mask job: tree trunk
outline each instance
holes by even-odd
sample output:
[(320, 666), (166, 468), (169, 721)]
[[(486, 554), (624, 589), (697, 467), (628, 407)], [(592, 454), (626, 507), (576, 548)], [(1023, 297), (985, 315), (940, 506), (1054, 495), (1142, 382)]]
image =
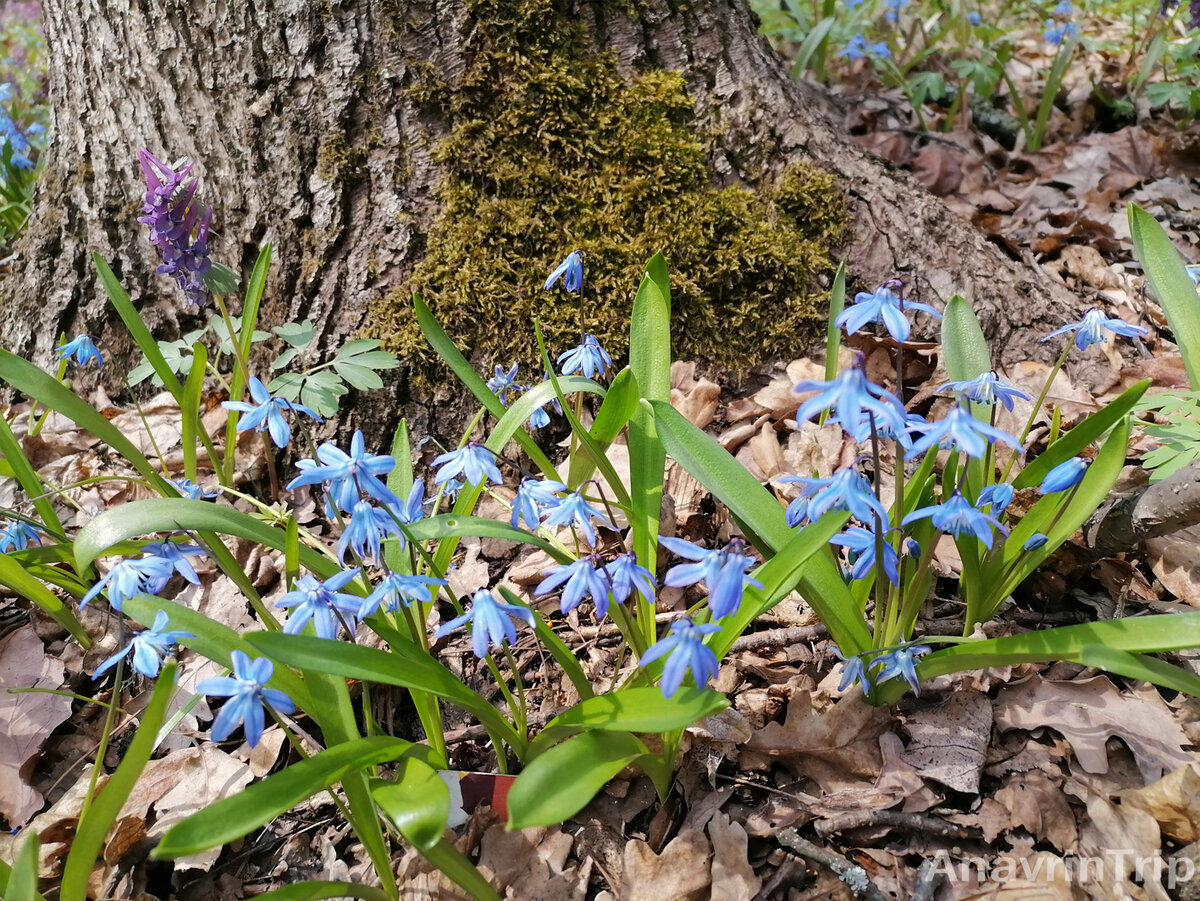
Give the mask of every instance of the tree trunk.
[[(430, 103), (423, 87), (432, 74), (453, 92), (471, 74), (483, 18), (510, 0), (259, 0), (222, 4), (166, 0), (44, 0), (54, 140), (27, 231), (18, 243), (19, 269), (0, 286), (0, 344), (47, 363), (59, 333), (91, 332), (118, 363), (135, 356), (97, 281), (90, 254), (105, 256), (159, 338), (177, 337), (208, 314), (186, 304), (168, 279), (153, 272), (158, 259), (136, 219), (143, 188), (134, 155), (143, 146), (167, 160), (184, 156), (196, 161), (204, 203), (214, 206), (213, 256), (247, 275), (262, 241), (274, 240), (277, 250), (260, 320), (268, 326), (309, 316), (327, 353), (367, 325), (374, 302), (410, 282), (440, 213), (446, 166), (435, 150), (453, 129), (453, 108)], [(1065, 301), (904, 174), (857, 148), (823, 116), (821, 92), (791, 80), (757, 29), (745, 0), (521, 0), (522, 9), (582, 22), (594, 50), (607, 52), (626, 81), (650, 70), (678, 71), (695, 106), (693, 128), (705, 137), (709, 176), (715, 185), (763, 185), (797, 162), (813, 163), (835, 174), (850, 203), (851, 235), (843, 248), (853, 283), (865, 289), (899, 276), (911, 295), (940, 306), (956, 292), (970, 299), (1003, 361), (1026, 355), (1033, 338), (1060, 322)], [(109, 391), (120, 387), (117, 367), (104, 367)], [(384, 416), (362, 409), (360, 419)]]

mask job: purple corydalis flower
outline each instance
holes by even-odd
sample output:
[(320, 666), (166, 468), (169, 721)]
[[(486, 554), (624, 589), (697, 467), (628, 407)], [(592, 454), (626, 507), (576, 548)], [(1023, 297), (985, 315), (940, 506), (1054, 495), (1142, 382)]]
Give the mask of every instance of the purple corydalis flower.
[(696, 562), (676, 565), (666, 573), (663, 584), (672, 587), (685, 587), (704, 580), (709, 592), (708, 603), (714, 617), (720, 618), (735, 612), (740, 605), (746, 585), (762, 589), (762, 583), (746, 574), (746, 570), (755, 564), (755, 558), (744, 553), (745, 543), (735, 538), (722, 548), (716, 549), (701, 548), (685, 540), (661, 535), (657, 542), (677, 555)]
[(244, 725), (246, 741), (252, 748), (260, 740), (265, 724), (264, 706), (269, 706), (278, 713), (291, 714), (296, 709), (289, 696), (282, 691), (265, 687), (273, 675), (273, 663), (267, 658), (251, 658), (240, 650), (234, 650), (231, 655), (233, 675), (207, 678), (196, 685), (196, 691), (206, 695), (229, 698), (212, 723), (211, 736), (214, 741), (223, 741), (240, 725)]
[(684, 617), (672, 623), (669, 634), (650, 647), (640, 658), (639, 665), (644, 667), (664, 656), (670, 655), (663, 669), (661, 685), (664, 696), (669, 698), (677, 691), (689, 670), (699, 687), (705, 686), (709, 680), (716, 677), (719, 666), (714, 652), (703, 643), (703, 636), (720, 632), (720, 627), (712, 623), (693, 625), (689, 618)]
[(72, 340), (61, 345), (56, 349), (59, 354), (59, 360), (64, 360), (73, 357), (77, 365), (82, 366), (94, 358), (98, 367), (104, 364), (100, 353), (89, 335), (84, 334), (76, 337)]
[(149, 227), (151, 241), (161, 252), (164, 262), (156, 271), (173, 277), (192, 304), (200, 304), (204, 289), (204, 277), (212, 267), (207, 244), (212, 214), (211, 206), (202, 212), (194, 199), (200, 181), (191, 175), (194, 164), (189, 162), (177, 170), (143, 149), (138, 152), (138, 159), (146, 184), (144, 215), (137, 220)]
[(1045, 341), (1062, 334), (1076, 332), (1075, 343), (1078, 350), (1083, 350), (1095, 344), (1106, 342), (1107, 336), (1103, 333), (1108, 332), (1127, 337), (1138, 337), (1148, 335), (1148, 329), (1127, 323), (1118, 318), (1109, 318), (1099, 308), (1091, 308), (1084, 315), (1080, 321), (1066, 324), (1040, 340)]
[(307, 407), (278, 396), (272, 396), (266, 386), (256, 377), (250, 376), (248, 386), (253, 404), (242, 401), (226, 401), (221, 404), (226, 409), (244, 413), (237, 423), (237, 431), (241, 432), (253, 429), (259, 432), (268, 431), (273, 442), (279, 448), (285, 447), (291, 439), (291, 428), (282, 415), (283, 410), (305, 414), (320, 423), (323, 419), (314, 411)]
[(135, 635), (126, 646), (100, 664), (92, 676), (96, 679), (132, 652), (134, 671), (148, 678), (158, 677), (163, 662), (172, 645), (183, 639), (195, 638), (195, 634), (184, 631), (164, 631), (168, 621), (168, 614), (163, 610), (158, 610), (152, 627)]
[(517, 637), (514, 619), (520, 619), (534, 629), (535, 623), (532, 611), (524, 607), (497, 601), (488, 589), (480, 589), (473, 595), (471, 607), (461, 615), (442, 625), (435, 633), (435, 639), (439, 639), (470, 622), (473, 654), (480, 659), (486, 656), (490, 647), (501, 648), (506, 642), (510, 647), (516, 643)]
[(911, 331), (911, 326), (905, 313), (909, 310), (920, 310), (941, 320), (941, 315), (933, 308), (926, 304), (903, 300), (892, 288), (900, 286), (898, 282), (889, 282), (880, 286), (872, 293), (861, 292), (856, 294), (852, 305), (846, 308), (835, 320), (835, 326), (846, 330), (848, 335), (857, 332), (869, 324), (876, 322), (882, 323), (890, 336), (898, 342), (908, 341)]

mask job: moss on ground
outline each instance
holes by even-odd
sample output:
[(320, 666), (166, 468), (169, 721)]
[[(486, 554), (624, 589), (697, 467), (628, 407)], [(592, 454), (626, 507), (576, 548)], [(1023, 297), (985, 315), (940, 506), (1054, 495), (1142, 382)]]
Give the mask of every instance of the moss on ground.
[[(377, 302), (371, 332), (411, 361), (418, 386), (434, 372), (430, 352), (411, 313), (411, 294), (421, 294), (461, 349), (496, 362), (535, 361), (531, 320), (541, 317), (551, 349), (577, 344), (581, 329), (595, 334), (617, 359), (624, 354), (630, 307), (645, 261), (661, 249), (670, 267), (673, 301), (673, 341), (676, 357), (704, 359), (726, 368), (744, 369), (772, 356), (788, 356), (821, 331), (827, 297), (817, 277), (832, 269), (831, 253), (846, 234), (846, 202), (833, 176), (810, 166), (792, 165), (778, 182), (758, 188), (715, 187), (705, 159), (711, 136), (697, 126), (693, 104), (678, 73), (649, 70), (628, 83), (618, 74), (613, 56), (591, 48), (587, 28), (551, 0), (474, 0), (468, 3), (475, 20), (466, 33), (467, 66), (453, 84), (439, 82), (432, 71), (413, 91), (419, 102), (450, 125), (449, 135), (433, 149), (446, 174), (438, 195), (442, 211), (426, 236), (426, 255), (407, 283)], [(572, 248), (582, 250), (586, 267), (583, 301), (541, 288), (545, 277)]]

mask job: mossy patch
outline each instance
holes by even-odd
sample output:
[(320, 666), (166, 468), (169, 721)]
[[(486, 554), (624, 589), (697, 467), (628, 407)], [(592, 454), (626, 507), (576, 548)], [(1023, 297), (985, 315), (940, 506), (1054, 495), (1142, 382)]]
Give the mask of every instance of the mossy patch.
[[(414, 97), (449, 124), (449, 134), (433, 151), (446, 172), (438, 195), (442, 211), (426, 236), (426, 255), (407, 282), (376, 304), (371, 332), (412, 362), (418, 383), (432, 373), (430, 352), (411, 313), (411, 294), (421, 294), (459, 347), (495, 362), (533, 362), (532, 319), (541, 317), (551, 349), (576, 345), (582, 330), (595, 334), (617, 359), (624, 354), (630, 309), (644, 262), (661, 249), (670, 267), (673, 301), (673, 344), (676, 357), (704, 359), (730, 369), (744, 369), (772, 356), (792, 355), (821, 330), (827, 293), (819, 285), (819, 274), (832, 270), (831, 253), (846, 233), (846, 203), (833, 175), (809, 166), (791, 166), (777, 182), (752, 189), (714, 186), (705, 156), (715, 137), (698, 127), (692, 102), (678, 73), (648, 70), (627, 83), (618, 73), (613, 56), (591, 48), (587, 28), (549, 0), (475, 0), (465, 43), (467, 66), (452, 84), (437, 81), (432, 73), (414, 89)], [(545, 276), (574, 248), (583, 251), (586, 271), (583, 300), (541, 288)]]

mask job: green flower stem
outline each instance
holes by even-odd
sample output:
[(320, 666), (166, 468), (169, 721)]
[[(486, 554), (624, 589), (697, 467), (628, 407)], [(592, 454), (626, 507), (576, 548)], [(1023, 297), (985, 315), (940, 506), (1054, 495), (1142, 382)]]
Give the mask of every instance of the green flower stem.
[[(232, 349), (235, 365), (241, 373), (240, 381), (235, 375), (233, 383), (243, 389), (250, 377), (248, 362), (244, 357), (226, 305), (221, 294), (213, 294), (214, 298), (222, 317)], [(226, 421), (225, 448), (225, 455), (221, 481), (223, 485), (232, 484), (236, 443), (236, 427), (239, 414), (235, 411), (229, 411)], [(273, 463), (268, 456), (270, 467), (273, 473)], [(231, 400), (241, 400), (231, 394)], [(218, 352), (221, 345), (218, 339)]]
[[(907, 641), (925, 598), (913, 590), (905, 595), (895, 627), (884, 639), (890, 643)], [(931, 565), (936, 544), (943, 533), (935, 530), (923, 549), (909, 585), (916, 586), (921, 584)]]
[(503, 650), (516, 687), (518, 704), (514, 714), (515, 726), (524, 740), (528, 742), (527, 715), (527, 705), (524, 687), (519, 667), (510, 647), (505, 643)]
[[(875, 579), (873, 585), (875, 600), (873, 631), (876, 636), (882, 634), (891, 618), (888, 602), (890, 593), (884, 586), (889, 584), (883, 572), (884, 550), (885, 540), (882, 527), (882, 520), (876, 512), (874, 516), (875, 568)], [(872, 414), (870, 435), (874, 473), (873, 487), (877, 499), (882, 504), (880, 486), (881, 463), (878, 433)]]
[[(1073, 343), (1068, 340), (1050, 372), (1032, 409), (1029, 417), (1018, 439), (1018, 445), (1023, 449), (1026, 440), (1035, 422), (1055, 378), (1064, 365)], [(999, 481), (1006, 482), (1019, 454), (1015, 449), (1003, 472)]]
[[(107, 749), (114, 728), (125, 672), (126, 657), (122, 657), (117, 663), (114, 669), (113, 700), (107, 707), (104, 723), (90, 777), (87, 791), (78, 818), (82, 821), (94, 800), (99, 776), (103, 767)], [(126, 634), (124, 617), (118, 615), (118, 647), (124, 647)]]

